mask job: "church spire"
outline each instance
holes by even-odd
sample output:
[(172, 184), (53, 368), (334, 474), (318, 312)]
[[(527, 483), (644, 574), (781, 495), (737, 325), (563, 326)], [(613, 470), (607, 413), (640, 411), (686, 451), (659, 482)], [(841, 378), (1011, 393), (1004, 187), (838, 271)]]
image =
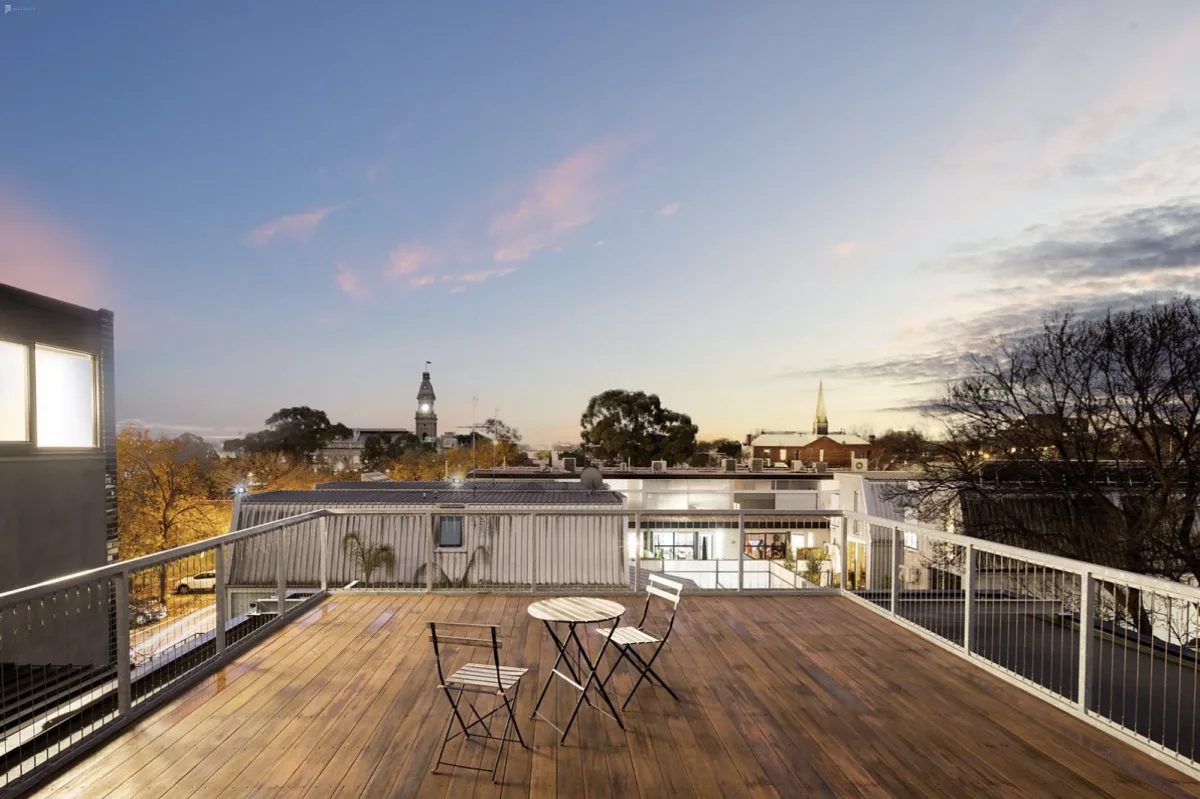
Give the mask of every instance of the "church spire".
[(823, 380), (819, 384), (816, 411), (813, 428), (813, 433), (819, 435), (828, 435), (828, 422), (825, 409), (823, 394)]

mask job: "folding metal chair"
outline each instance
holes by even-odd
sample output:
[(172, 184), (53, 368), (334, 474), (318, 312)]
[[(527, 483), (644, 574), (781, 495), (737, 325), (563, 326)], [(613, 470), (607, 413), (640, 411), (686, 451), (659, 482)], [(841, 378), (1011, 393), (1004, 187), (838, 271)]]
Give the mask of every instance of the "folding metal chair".
[[(622, 705), (623, 711), (643, 681), (648, 677), (666, 690), (677, 702), (680, 698), (651, 667), (665, 646), (672, 631), (683, 587), (680, 583), (652, 574), (648, 578), (646, 603), (637, 627), (618, 627), (612, 630), (601, 628), (595, 631), (602, 636), (611, 637), (611, 643), (617, 647), (617, 660), (601, 683), (606, 686), (623, 659), (628, 661), (640, 674), (630, 693)], [(654, 596), (671, 603), (671, 611), (665, 631), (660, 637), (644, 627)], [(641, 656), (635, 647), (657, 645), (648, 659)]]
[[(499, 655), (502, 644), (497, 625), (440, 622), (428, 622), (436, 662), (439, 681), (438, 689), (444, 691), (452, 710), (441, 747), (432, 772), (436, 774), (442, 765), (481, 771), (490, 771), (494, 782), (506, 742), (517, 742), (527, 748), (515, 719), (514, 708), (522, 677), (529, 671), (525, 668), (501, 666)], [(496, 760), (491, 768), (447, 762), (442, 760), (447, 743), (461, 734), (468, 741), (473, 737), (483, 740), (499, 740)], [(442, 660), (443, 646), (459, 646), (491, 648), (493, 661), (489, 664), (468, 663), (446, 678)], [(494, 695), (500, 699), (493, 709), (481, 716), (473, 701), (464, 694)], [(445, 635), (438, 632), (442, 628), (472, 628), (490, 631), (488, 637), (468, 637), (460, 635)], [(507, 711), (508, 719), (500, 736), (494, 735), (485, 720), (503, 709)], [(463, 703), (476, 718), (469, 723), (464, 720)], [(507, 738), (510, 727), (517, 733), (517, 739)], [(456, 720), (460, 729), (452, 733)]]

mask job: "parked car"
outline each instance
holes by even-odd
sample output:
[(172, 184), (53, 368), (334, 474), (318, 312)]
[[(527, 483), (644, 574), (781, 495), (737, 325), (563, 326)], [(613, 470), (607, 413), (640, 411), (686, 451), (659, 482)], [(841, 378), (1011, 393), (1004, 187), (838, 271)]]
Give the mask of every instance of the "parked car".
[(131, 598), (130, 603), (130, 621), (132, 626), (141, 627), (166, 618), (168, 611), (164, 604), (152, 599)]
[[(271, 595), (251, 602), (247, 612), (247, 616), (274, 615), (278, 613), (278, 595)], [(310, 590), (299, 590), (295, 591), (288, 591), (286, 595), (286, 601), (289, 609), (311, 597), (317, 592)]]
[(189, 577), (182, 578), (177, 585), (176, 592), (180, 594), (186, 594), (196, 592), (210, 592), (215, 591), (216, 585), (216, 576), (215, 571), (208, 571), (199, 573)]

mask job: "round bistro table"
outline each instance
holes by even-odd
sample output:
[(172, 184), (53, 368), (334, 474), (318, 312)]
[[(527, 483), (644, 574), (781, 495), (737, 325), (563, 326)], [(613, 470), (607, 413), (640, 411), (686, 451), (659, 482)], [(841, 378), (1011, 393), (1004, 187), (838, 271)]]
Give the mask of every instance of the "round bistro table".
[[(612, 630), (616, 629), (626, 609), (618, 602), (592, 597), (558, 597), (532, 603), (527, 610), (529, 616), (542, 621), (558, 649), (558, 655), (530, 717), (539, 718), (549, 724), (561, 733), (560, 744), (563, 743), (584, 701), (615, 720), (621, 729), (625, 729), (619, 714), (596, 674), (612, 635), (607, 636), (594, 662), (590, 658), (576, 630), (577, 625), (612, 621)], [(565, 727), (561, 730), (538, 711), (551, 683), (558, 676), (581, 694)], [(611, 716), (591, 703), (587, 696), (589, 689), (597, 691), (611, 712)], [(569, 650), (572, 641), (582, 662), (577, 668), (572, 665)], [(566, 634), (560, 637), (555, 628), (555, 624), (566, 624)], [(569, 676), (558, 669), (560, 663), (565, 664)]]

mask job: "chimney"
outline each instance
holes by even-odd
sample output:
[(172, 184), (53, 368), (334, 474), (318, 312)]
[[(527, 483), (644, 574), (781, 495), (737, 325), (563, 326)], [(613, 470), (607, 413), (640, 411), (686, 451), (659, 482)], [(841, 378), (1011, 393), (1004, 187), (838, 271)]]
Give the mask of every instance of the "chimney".
[(876, 435), (872, 434), (868, 434), (868, 442), (873, 444), (876, 440)]

